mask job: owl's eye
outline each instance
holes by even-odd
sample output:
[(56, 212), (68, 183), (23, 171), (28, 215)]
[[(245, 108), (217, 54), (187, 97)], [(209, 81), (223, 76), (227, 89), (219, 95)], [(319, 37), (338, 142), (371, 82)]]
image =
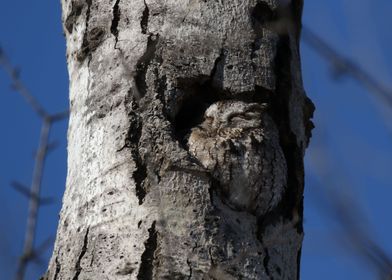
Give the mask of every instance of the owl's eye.
[(227, 120), (228, 124), (232, 127), (241, 127), (246, 128), (244, 127), (253, 128), (259, 126), (261, 121), (260, 116), (261, 115), (256, 112), (244, 112), (240, 113), (230, 115)]
[(234, 123), (243, 121), (244, 120), (244, 116), (238, 115), (234, 116), (233, 116), (229, 118), (229, 122), (231, 123), (235, 122)]
[(233, 114), (228, 117), (228, 122), (236, 122), (241, 121), (245, 119), (244, 115), (241, 113), (235, 113), (237, 114)]
[(249, 111), (245, 113), (244, 113), (242, 117), (247, 120), (249, 120), (256, 119), (260, 117), (260, 113), (259, 112)]

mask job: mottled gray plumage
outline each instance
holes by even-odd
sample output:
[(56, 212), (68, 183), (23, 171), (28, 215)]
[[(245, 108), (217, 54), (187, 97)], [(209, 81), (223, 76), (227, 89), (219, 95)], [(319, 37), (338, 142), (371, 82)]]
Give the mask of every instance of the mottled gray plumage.
[(278, 131), (272, 119), (266, 111), (266, 104), (250, 103), (239, 101), (220, 101), (213, 104), (206, 110), (203, 123), (192, 129), (188, 142), (190, 152), (212, 175), (219, 183), (219, 192), (224, 202), (233, 208), (250, 212), (258, 215), (262, 215), (279, 202), (286, 184), (286, 165), (282, 150), (279, 143)]

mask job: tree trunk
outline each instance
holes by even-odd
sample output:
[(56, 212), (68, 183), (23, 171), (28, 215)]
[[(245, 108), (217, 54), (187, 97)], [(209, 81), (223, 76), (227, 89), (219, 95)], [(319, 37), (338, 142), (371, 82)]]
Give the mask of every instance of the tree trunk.
[(284, 279), (298, 279), (302, 238), (303, 186), (303, 156), (310, 135), (313, 106), (303, 91), (298, 47), (302, 2), (298, 0), (279, 5), (277, 0), (189, 0), (185, 1), (165, 0), (104, 1), (100, 0), (63, 0), (63, 20), (67, 43), (71, 114), (68, 133), (68, 174), (55, 247), (45, 279)]

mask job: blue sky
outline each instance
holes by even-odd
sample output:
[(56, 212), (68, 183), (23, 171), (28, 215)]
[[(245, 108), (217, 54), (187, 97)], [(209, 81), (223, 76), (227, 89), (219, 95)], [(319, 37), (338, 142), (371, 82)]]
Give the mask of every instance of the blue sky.
[[(306, 157), (305, 230), (302, 265), (302, 279), (374, 279), (376, 274), (368, 264), (361, 259), (344, 236), (344, 232), (337, 221), (337, 216), (330, 215), (331, 211), (324, 206), (325, 190), (332, 189), (340, 195), (347, 192), (361, 208), (354, 208), (347, 202), (348, 207), (356, 213), (361, 227), (371, 235), (388, 253), (392, 254), (391, 189), (392, 143), (391, 109), (351, 78), (332, 79), (330, 66), (313, 50), (303, 43), (302, 50), (303, 75), (306, 91), (316, 105), (315, 123), (317, 127)], [(60, 111), (68, 107), (68, 79), (65, 58), (65, 43), (60, 22), (61, 14), (59, 1), (40, 1), (14, 0), (3, 4), (0, 10), (0, 45), (7, 53), (14, 65), (20, 66), (23, 82), (50, 112)], [(40, 125), (40, 121), (20, 96), (10, 89), (10, 80), (0, 68), (0, 125), (2, 132), (0, 139), (0, 279), (11, 279), (15, 271), (18, 256), (21, 252), (27, 209), (27, 200), (10, 187), (10, 182), (14, 180), (30, 185), (34, 151), (37, 147)], [(305, 1), (303, 22), (343, 54), (352, 59), (373, 75), (381, 82), (392, 87), (392, 34), (389, 29), (392, 24), (392, 2), (388, 0), (311, 0)], [(39, 221), (37, 243), (55, 235), (59, 210), (66, 177), (66, 121), (55, 124), (50, 139), (59, 141), (59, 148), (48, 156), (43, 184), (43, 194), (56, 197), (56, 203), (41, 209)], [(37, 279), (44, 271), (51, 252), (49, 251), (43, 256), (44, 264), (30, 264), (26, 279)]]

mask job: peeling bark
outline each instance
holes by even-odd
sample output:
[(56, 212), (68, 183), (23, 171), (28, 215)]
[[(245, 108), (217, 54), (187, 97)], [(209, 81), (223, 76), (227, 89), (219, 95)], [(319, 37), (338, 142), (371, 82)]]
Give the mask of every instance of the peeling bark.
[(299, 267), (303, 234), (303, 190), (304, 184), (303, 155), (311, 135), (313, 106), (303, 91), (298, 47), (301, 22), (302, 0), (291, 1), (286, 7), (274, 0), (188, 1), (136, 0), (132, 1), (62, 0), (63, 20), (67, 43), (71, 114), (68, 133), (68, 174), (54, 252), (44, 279), (299, 279)]

